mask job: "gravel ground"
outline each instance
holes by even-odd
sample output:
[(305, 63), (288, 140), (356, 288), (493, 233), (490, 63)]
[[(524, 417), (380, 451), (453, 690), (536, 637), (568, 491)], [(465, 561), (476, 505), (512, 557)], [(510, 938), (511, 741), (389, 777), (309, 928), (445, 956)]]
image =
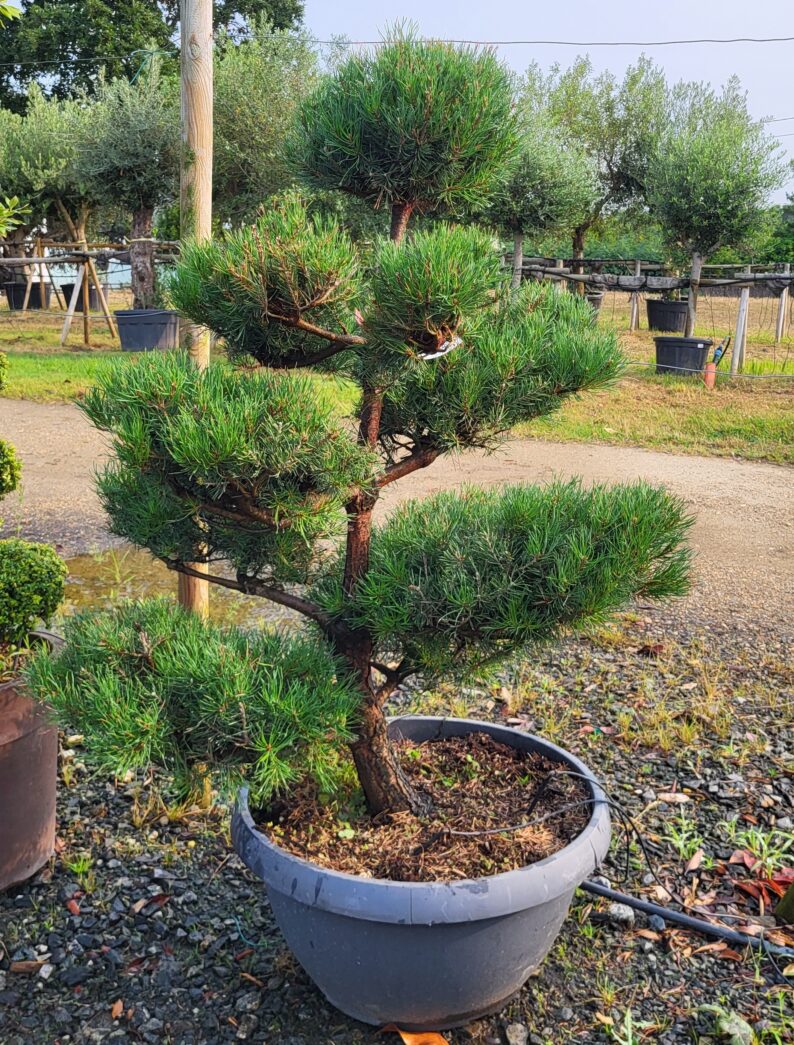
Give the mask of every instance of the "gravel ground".
[[(0, 1037), (4, 1045), (108, 1041), (198, 1043), (245, 1041), (298, 1045), (374, 1043), (377, 1031), (349, 1020), (328, 1006), (284, 949), (260, 885), (229, 852), (225, 813), (211, 815), (147, 804), (148, 791), (92, 775), (79, 742), (63, 740), (58, 853), (42, 874), (0, 898)], [(547, 649), (532, 664), (515, 665), (493, 689), (404, 691), (397, 706), (499, 719), (542, 732), (582, 755), (635, 818), (647, 843), (659, 881), (710, 910), (759, 916), (759, 904), (734, 883), (759, 876), (729, 859), (751, 839), (770, 865), (792, 866), (791, 830), (794, 814), (792, 673), (788, 639), (764, 625), (738, 633), (718, 621), (704, 630), (697, 615), (639, 608), (609, 629)], [(569, 1042), (782, 1042), (794, 1040), (793, 988), (778, 985), (771, 965), (700, 938), (596, 902), (581, 894), (547, 962), (502, 1015), (445, 1035), (454, 1045), (556, 1045)], [(658, 888), (635, 845), (627, 880), (623, 882), (624, 836), (618, 828), (606, 874), (617, 888), (656, 899)], [(714, 1006), (749, 1026), (733, 1039), (716, 1031), (721, 1015), (703, 1006)]]

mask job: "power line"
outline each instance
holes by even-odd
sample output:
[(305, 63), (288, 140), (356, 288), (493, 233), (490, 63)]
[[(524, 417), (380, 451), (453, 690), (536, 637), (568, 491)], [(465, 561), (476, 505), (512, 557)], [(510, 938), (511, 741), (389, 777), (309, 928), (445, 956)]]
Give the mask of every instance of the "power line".
[[(504, 40), (438, 39), (432, 38), (425, 38), (434, 42), (479, 46), (559, 46), (582, 47), (655, 47), (706, 44), (775, 43), (794, 42), (794, 36), (760, 38), (748, 37), (726, 38), (704, 38), (640, 41), (579, 41), (546, 39)], [(344, 46), (373, 46), (382, 44), (384, 40), (360, 40), (346, 41), (342, 39), (334, 40), (316, 40), (318, 44)]]

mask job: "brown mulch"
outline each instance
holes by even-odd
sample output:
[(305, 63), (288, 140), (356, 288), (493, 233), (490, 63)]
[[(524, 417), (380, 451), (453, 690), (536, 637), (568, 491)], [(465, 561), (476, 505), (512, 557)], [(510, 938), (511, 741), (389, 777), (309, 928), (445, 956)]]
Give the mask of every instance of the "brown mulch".
[[(401, 763), (413, 787), (430, 800), (432, 813), (420, 819), (409, 813), (389, 814), (372, 820), (360, 804), (351, 808), (328, 802), (315, 794), (301, 795), (287, 807), (271, 810), (261, 829), (290, 853), (337, 871), (395, 881), (446, 881), (491, 875), (529, 865), (556, 853), (581, 832), (591, 815), (587, 792), (579, 780), (559, 773), (560, 766), (534, 753), (522, 752), (502, 744), (481, 732), (463, 737), (429, 741), (417, 746), (404, 740), (398, 747)], [(511, 830), (486, 833), (508, 826)]]

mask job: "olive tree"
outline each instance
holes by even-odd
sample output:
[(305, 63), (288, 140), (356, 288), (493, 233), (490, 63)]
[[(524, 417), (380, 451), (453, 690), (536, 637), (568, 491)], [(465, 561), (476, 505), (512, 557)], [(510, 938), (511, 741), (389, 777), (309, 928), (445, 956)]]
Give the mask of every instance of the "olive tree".
[(583, 218), (573, 229), (572, 250), (574, 259), (583, 258), (586, 236), (602, 215), (643, 202), (647, 170), (656, 137), (664, 125), (668, 106), (668, 93), (663, 71), (644, 56), (627, 69), (622, 81), (609, 72), (595, 75), (589, 58), (578, 58), (568, 70), (562, 70), (556, 66), (545, 76), (536, 65), (528, 71), (525, 87), (526, 101), (537, 110), (544, 112), (567, 141), (585, 150), (595, 165), (599, 190)]
[(585, 220), (597, 199), (598, 187), (594, 164), (583, 149), (564, 143), (552, 127), (538, 119), (533, 119), (523, 135), (521, 152), (512, 175), (500, 190), (483, 217), (513, 239), (513, 264), (512, 287), (518, 287), (521, 280), (524, 239), (526, 235), (568, 232)]
[(235, 225), (253, 220), (264, 199), (294, 183), (295, 174), (286, 157), (283, 144), (291, 129), (299, 103), (319, 84), (319, 73), (317, 55), (307, 35), (259, 25), (248, 38), (237, 44), (223, 36), (219, 39), (215, 67), (214, 102), (215, 138), (213, 176), (214, 212), (217, 220)]
[(131, 213), (131, 280), (135, 308), (150, 308), (155, 302), (154, 254), (152, 238), (155, 209), (174, 200), (178, 194), (181, 147), (178, 90), (175, 83), (162, 77), (156, 62), (133, 82), (120, 79), (101, 84), (78, 154), (77, 163), (80, 174), (89, 181), (98, 200)]
[[(688, 554), (682, 540), (688, 521), (681, 502), (646, 484), (586, 489), (576, 482), (491, 490), (466, 489), (403, 505), (384, 522), (372, 517), (384, 489), (449, 453), (498, 448), (514, 426), (557, 409), (570, 395), (610, 383), (623, 367), (614, 333), (595, 326), (586, 302), (533, 283), (513, 293), (486, 232), (444, 223), (406, 234), (412, 213), (462, 204), (483, 206), (518, 148), (511, 82), (494, 55), (395, 35), (374, 53), (352, 56), (302, 104), (291, 149), (312, 186), (341, 189), (388, 210), (392, 234), (364, 255), (333, 218), (310, 212), (296, 191), (270, 203), (253, 227), (185, 249), (170, 290), (178, 308), (223, 340), (229, 358), (201, 372), (180, 354), (160, 354), (107, 372), (83, 403), (89, 418), (111, 436), (116, 458), (98, 482), (114, 530), (185, 574), (196, 575), (192, 562), (210, 562), (209, 581), (286, 606), (304, 617), (324, 652), (299, 654), (286, 635), (266, 643), (225, 641), (165, 611), (139, 609), (73, 626), (82, 654), (38, 663), (34, 684), (115, 763), (234, 768), (255, 780), (259, 798), (316, 772), (321, 746), (347, 743), (370, 812), (425, 810), (427, 801), (410, 785), (388, 736), (385, 705), (409, 675), (472, 674), (562, 630), (602, 617), (631, 597), (657, 598), (685, 591)], [(360, 388), (355, 424), (341, 417), (320, 376), (341, 368)]]
[(686, 335), (694, 335), (698, 292), (703, 263), (720, 247), (739, 246), (762, 226), (770, 193), (783, 183), (786, 170), (777, 141), (765, 133), (763, 122), (753, 120), (747, 109), (746, 96), (735, 77), (718, 93), (701, 84), (681, 85), (675, 92), (671, 118), (659, 137), (649, 164), (647, 183), (648, 204), (669, 246), (687, 253), (692, 261)]

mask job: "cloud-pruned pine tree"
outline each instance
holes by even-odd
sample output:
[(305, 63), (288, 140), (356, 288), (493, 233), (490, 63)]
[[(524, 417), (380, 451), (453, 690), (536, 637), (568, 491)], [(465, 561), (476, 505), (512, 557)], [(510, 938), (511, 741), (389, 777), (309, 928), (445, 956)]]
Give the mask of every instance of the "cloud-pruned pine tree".
[[(423, 811), (423, 801), (407, 781), (388, 738), (385, 703), (410, 674), (464, 674), (560, 631), (601, 617), (636, 595), (655, 599), (685, 591), (688, 555), (683, 538), (689, 522), (681, 502), (645, 485), (586, 490), (575, 484), (455, 493), (403, 506), (387, 523), (373, 524), (373, 512), (384, 488), (451, 451), (497, 447), (513, 426), (554, 411), (572, 394), (609, 384), (621, 371), (622, 358), (613, 333), (593, 326), (590, 309), (574, 296), (531, 285), (513, 293), (482, 230), (441, 224), (414, 236), (405, 235), (411, 211), (482, 204), (508, 175), (518, 137), (510, 78), (493, 56), (396, 34), (375, 55), (353, 56), (302, 107), (294, 147), (309, 181), (323, 189), (342, 189), (392, 211), (391, 238), (362, 256), (333, 219), (313, 219), (294, 193), (271, 203), (254, 228), (185, 251), (171, 289), (178, 308), (222, 337), (234, 362), (258, 362), (259, 370), (217, 362), (198, 374), (182, 356), (160, 356), (108, 373), (83, 406), (93, 422), (112, 436), (116, 459), (99, 483), (114, 529), (186, 574), (201, 559), (225, 559), (232, 574), (211, 568), (211, 581), (271, 600), (305, 615), (335, 660), (340, 685), (356, 694), (350, 751), (370, 811)], [(88, 735), (103, 732), (103, 748), (125, 750), (125, 730), (81, 709), (56, 665), (41, 691), (69, 710)], [(323, 378), (301, 372), (341, 367), (360, 387), (355, 423), (342, 424), (323, 393)], [(176, 763), (186, 751), (195, 705), (184, 701), (160, 759)], [(267, 729), (275, 714), (242, 692), (249, 728)], [(201, 754), (204, 764), (223, 763), (223, 744)], [(107, 654), (84, 643), (93, 668)]]

